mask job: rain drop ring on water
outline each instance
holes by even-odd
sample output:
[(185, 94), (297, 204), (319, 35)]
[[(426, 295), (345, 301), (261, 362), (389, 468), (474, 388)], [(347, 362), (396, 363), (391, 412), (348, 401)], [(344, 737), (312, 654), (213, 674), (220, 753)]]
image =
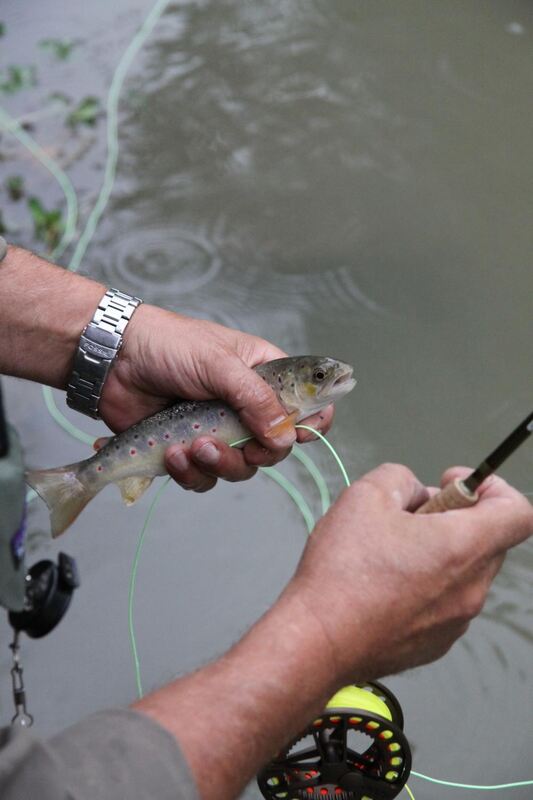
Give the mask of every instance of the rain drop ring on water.
[(159, 295), (159, 290), (164, 291), (164, 302), (168, 302), (169, 297), (198, 290), (216, 277), (221, 268), (221, 259), (214, 244), (199, 231), (184, 231), (168, 227), (156, 228), (142, 225), (126, 236), (118, 236), (111, 247), (112, 255), (106, 277), (115, 279), (123, 285), (140, 290), (152, 289), (154, 296), (150, 298), (153, 302)]

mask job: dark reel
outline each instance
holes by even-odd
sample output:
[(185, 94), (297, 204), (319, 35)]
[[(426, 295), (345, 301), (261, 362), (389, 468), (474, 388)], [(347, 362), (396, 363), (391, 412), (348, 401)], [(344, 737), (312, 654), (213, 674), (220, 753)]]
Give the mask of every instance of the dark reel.
[(59, 553), (57, 564), (49, 560), (43, 560), (33, 565), (28, 572), (26, 579), (25, 603), (22, 612), (9, 612), (9, 622), (16, 631), (25, 633), (32, 638), (39, 638), (44, 636), (54, 629), (64, 616), (70, 604), (74, 590), (79, 587), (80, 583), (76, 562), (73, 558), (64, 553)]
[(409, 777), (412, 759), (409, 744), (403, 732), (403, 716), (400, 705), (394, 695), (380, 683), (374, 682), (345, 687), (332, 698), (321, 716), (316, 719), (263, 769), (257, 779), (262, 795), (269, 800), (390, 800), (398, 795)]

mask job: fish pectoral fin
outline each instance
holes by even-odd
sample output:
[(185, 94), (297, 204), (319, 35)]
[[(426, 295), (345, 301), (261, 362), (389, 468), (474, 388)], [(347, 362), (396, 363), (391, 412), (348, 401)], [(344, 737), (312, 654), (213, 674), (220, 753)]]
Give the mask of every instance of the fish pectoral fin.
[(286, 432), (295, 426), (298, 418), (298, 411), (293, 411), (284, 419), (279, 423), (273, 426), (266, 432), (265, 436), (268, 438), (274, 438), (281, 434)]
[(138, 477), (130, 477), (116, 482), (119, 488), (124, 502), (129, 506), (136, 502), (148, 488), (151, 484), (153, 480), (153, 477)]

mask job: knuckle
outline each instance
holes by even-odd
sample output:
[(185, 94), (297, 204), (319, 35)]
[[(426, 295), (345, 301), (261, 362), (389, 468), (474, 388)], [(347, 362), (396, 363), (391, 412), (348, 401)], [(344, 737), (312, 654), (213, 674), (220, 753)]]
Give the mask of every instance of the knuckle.
[(390, 487), (394, 484), (398, 485), (403, 483), (412, 482), (415, 477), (410, 469), (404, 465), (389, 462), (385, 462), (356, 481), (366, 487), (372, 487), (379, 492), (380, 495), (390, 494)]
[(461, 599), (458, 604), (457, 611), (457, 620), (460, 624), (467, 625), (473, 619), (479, 615), (483, 607), (485, 599), (485, 592), (475, 588), (475, 589), (468, 591)]
[(445, 564), (445, 568), (450, 575), (456, 575), (464, 569), (467, 558), (467, 554), (465, 546), (465, 539), (459, 536), (449, 535), (451, 536), (441, 538), (438, 544), (438, 548), (442, 559)]
[(525, 495), (521, 494), (517, 500), (517, 510), (519, 514), (525, 531), (527, 535), (533, 535), (533, 506)]
[(443, 640), (441, 650), (441, 657), (448, 653), (457, 640), (466, 633), (469, 627), (470, 620), (461, 620), (453, 624), (448, 634)]
[(269, 343), (265, 340), (252, 334), (240, 334), (238, 342), (238, 350), (241, 357), (246, 363), (256, 363), (258, 356), (260, 360), (265, 352), (266, 353), (270, 347)]
[(371, 503), (376, 502), (381, 502), (386, 494), (385, 490), (381, 484), (377, 482), (370, 476), (365, 475), (360, 478), (344, 491), (346, 499), (357, 501), (362, 501)]
[[(253, 373), (241, 375), (238, 379), (233, 397), (238, 410), (244, 409), (260, 415), (267, 413), (272, 414), (277, 412), (271, 408), (277, 404), (276, 397), (274, 391), (260, 378)], [(246, 408), (249, 406), (253, 408)]]
[(411, 470), (405, 465), (393, 462), (384, 462), (378, 469), (386, 473), (396, 475), (400, 477), (410, 477), (412, 474)]

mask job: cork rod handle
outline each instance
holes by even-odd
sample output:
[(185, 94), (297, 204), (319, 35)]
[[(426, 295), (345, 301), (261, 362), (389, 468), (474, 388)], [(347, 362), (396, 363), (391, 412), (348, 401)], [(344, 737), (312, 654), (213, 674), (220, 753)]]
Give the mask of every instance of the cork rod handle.
[(446, 485), (444, 489), (430, 499), (417, 509), (415, 513), (434, 513), (443, 512), (449, 510), (464, 508), (472, 506), (478, 501), (479, 497), (478, 492), (471, 492), (460, 479), (456, 480)]

